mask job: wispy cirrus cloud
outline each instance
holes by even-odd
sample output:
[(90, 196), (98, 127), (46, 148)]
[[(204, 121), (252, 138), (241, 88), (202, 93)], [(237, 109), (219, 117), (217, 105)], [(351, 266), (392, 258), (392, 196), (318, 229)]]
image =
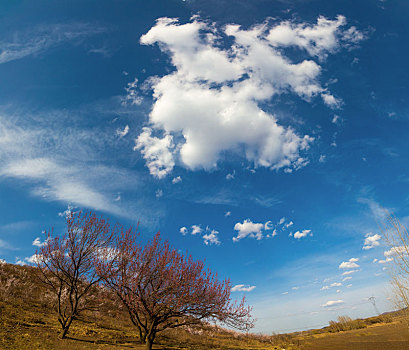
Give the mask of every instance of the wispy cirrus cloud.
[(0, 239), (0, 249), (3, 249), (12, 250), (13, 248), (9, 243), (5, 241)]
[(119, 215), (124, 212), (101, 192), (94, 188), (104, 176), (109, 177), (116, 172), (102, 166), (92, 167), (87, 167), (88, 174), (84, 176), (84, 167), (80, 165), (72, 165), (58, 164), (55, 160), (44, 158), (33, 158), (31, 159), (23, 159), (14, 161), (4, 166), (0, 172), (0, 176), (16, 178), (35, 182), (35, 185), (31, 193), (46, 200), (54, 200), (68, 203), (72, 203), (80, 206), (113, 213)]
[(11, 34), (9, 40), (0, 41), (0, 64), (20, 59), (29, 56), (33, 56), (41, 54), (48, 50), (48, 49), (64, 42), (71, 42), (75, 43), (84, 38), (105, 32), (105, 29), (99, 26), (85, 23), (71, 23), (67, 24), (42, 25), (25, 31), (18, 31)]
[(64, 115), (59, 116), (61, 125), (56, 125), (50, 122), (38, 123), (36, 119), (32, 119), (27, 115), (23, 118), (8, 115), (4, 113), (0, 115), (0, 178), (11, 178), (26, 182), (30, 184), (32, 194), (48, 201), (58, 201), (65, 204), (70, 203), (74, 205), (107, 212), (122, 216), (132, 216), (129, 210), (115, 200), (118, 191), (128, 188), (136, 189), (141, 181), (129, 170), (109, 165), (104, 165), (106, 154), (100, 154), (97, 150), (104, 144), (115, 138), (113, 134), (104, 134), (102, 130), (84, 129), (79, 129), (74, 126), (66, 127), (63, 123)]

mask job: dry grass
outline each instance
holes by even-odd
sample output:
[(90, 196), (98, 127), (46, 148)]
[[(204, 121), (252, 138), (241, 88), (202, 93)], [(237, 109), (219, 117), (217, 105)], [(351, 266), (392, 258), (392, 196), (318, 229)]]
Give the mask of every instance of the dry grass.
[(329, 326), (325, 329), (332, 333), (352, 330), (357, 329), (362, 329), (367, 327), (373, 324), (380, 323), (388, 323), (392, 322), (392, 316), (388, 314), (364, 319), (353, 319), (348, 316), (338, 316), (338, 322), (334, 321), (329, 321)]
[[(52, 310), (53, 299), (36, 279), (34, 268), (6, 264), (0, 265), (0, 350), (41, 349), (69, 350), (120, 349), (145, 349), (139, 343), (138, 337), (125, 312), (114, 298), (106, 297), (98, 312), (87, 312), (71, 326), (68, 339), (60, 340), (60, 329), (56, 316)], [(311, 350), (336, 350), (351, 349), (370, 350), (385, 349), (392, 350), (409, 349), (409, 330), (403, 312), (364, 319), (353, 320), (346, 316), (341, 316), (326, 328), (288, 334), (261, 335), (240, 333), (213, 326), (170, 330), (161, 334), (154, 349), (171, 350), (230, 350), (268, 350), (279, 349), (294, 350), (298, 349)]]
[(362, 329), (356, 329), (334, 333), (322, 333), (317, 335), (305, 336), (301, 343), (300, 349), (307, 350), (325, 350), (329, 349), (334, 350), (355, 349), (364, 350), (400, 350), (409, 349), (409, 333), (403, 321), (396, 320), (388, 323), (377, 323)]
[[(56, 314), (52, 311), (54, 299), (41, 284), (36, 277), (36, 268), (6, 264), (0, 264), (0, 349), (11, 349), (15, 350), (26, 349), (108, 349), (145, 349), (139, 343), (136, 330), (129, 320), (129, 316), (115, 298), (104, 295), (104, 304), (100, 305), (99, 311), (88, 311), (73, 323), (68, 334), (69, 339), (60, 340), (60, 327), (57, 320)], [(218, 349), (252, 349), (256, 350), (273, 349), (269, 341), (269, 337), (242, 334), (217, 327), (207, 326), (208, 327), (180, 329), (161, 333), (153, 349), (193, 349), (197, 350)]]

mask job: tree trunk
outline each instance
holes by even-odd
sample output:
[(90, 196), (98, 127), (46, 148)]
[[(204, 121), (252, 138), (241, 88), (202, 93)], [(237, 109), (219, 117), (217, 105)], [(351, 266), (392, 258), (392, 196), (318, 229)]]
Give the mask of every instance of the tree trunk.
[(145, 349), (148, 350), (152, 350), (153, 343), (149, 338), (149, 336), (146, 340), (146, 345)]
[(61, 339), (65, 339), (66, 338), (66, 334), (67, 334), (69, 328), (67, 327), (66, 326), (63, 330), (61, 337)]
[(71, 324), (74, 318), (70, 318), (67, 322), (66, 321), (63, 327), (63, 331), (61, 337), (61, 339), (65, 339)]
[(149, 333), (146, 337), (146, 350), (152, 350), (152, 345), (153, 347), (154, 340), (156, 336), (156, 331), (152, 330), (151, 329), (150, 335)]
[(146, 342), (146, 337), (147, 339), (146, 333), (142, 332), (142, 331), (139, 327), (138, 332), (139, 330), (139, 340), (141, 344), (145, 344)]

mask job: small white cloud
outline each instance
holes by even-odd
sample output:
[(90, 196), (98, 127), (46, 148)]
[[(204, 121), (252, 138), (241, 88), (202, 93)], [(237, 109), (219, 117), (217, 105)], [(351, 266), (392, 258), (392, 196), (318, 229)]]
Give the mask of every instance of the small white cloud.
[(293, 225), (293, 221), (291, 221), (289, 222), (284, 225), (286, 229), (287, 228), (288, 228), (292, 226)]
[(157, 189), (155, 193), (156, 198), (159, 198), (163, 196), (163, 190), (159, 189)]
[(231, 211), (227, 211), (227, 213), (226, 211), (224, 216), (227, 217), (231, 216)]
[(349, 284), (345, 287), (350, 288), (352, 287), (352, 284)]
[[(197, 236), (202, 236), (204, 244), (208, 246), (211, 245), (217, 245), (221, 244), (221, 243), (218, 236), (219, 232), (216, 230), (212, 229), (208, 226), (204, 229), (199, 225), (192, 225), (191, 228), (191, 235)], [(187, 227), (181, 227), (179, 231), (183, 235), (184, 235), (188, 234), (188, 230)]]
[(336, 282), (333, 283), (329, 286), (331, 287), (335, 287), (342, 286), (342, 283)]
[(286, 295), (290, 293), (287, 291), (285, 292), (283, 292), (282, 295)]
[(366, 236), (364, 243), (363, 250), (368, 250), (380, 245), (379, 239), (380, 241), (381, 237), (379, 234), (377, 234), (367, 233)]
[(279, 220), (278, 225), (280, 225), (284, 224), (284, 223), (286, 219), (287, 218), (283, 217)]
[(121, 195), (122, 194), (118, 193), (114, 200), (115, 201), (120, 201), (121, 199)]
[(329, 285), (324, 286), (319, 290), (329, 290), (330, 288), (342, 286), (342, 283), (338, 282), (335, 282)]
[(353, 46), (357, 44), (366, 38), (366, 35), (362, 32), (358, 30), (355, 26), (351, 26), (351, 27), (344, 31), (342, 35), (342, 38), (349, 46)]
[(235, 171), (233, 171), (233, 172), (226, 175), (226, 179), (229, 180), (231, 180), (235, 178)]
[(24, 266), (28, 264), (24, 261), (18, 258), (16, 258), (15, 264), (17, 265)]
[(235, 224), (234, 229), (234, 230), (238, 231), (238, 235), (235, 237), (233, 237), (233, 241), (236, 242), (246, 237), (250, 237), (255, 238), (260, 241), (263, 237), (263, 236), (262, 232), (264, 228), (264, 224), (260, 223), (254, 223), (249, 219), (245, 219), (242, 224), (239, 222)]
[(126, 105), (128, 104), (135, 105), (139, 105), (143, 102), (143, 98), (139, 95), (138, 88), (138, 80), (136, 77), (133, 82), (128, 83), (126, 89), (125, 87), (126, 93), (125, 97), (122, 100), (122, 105)]
[(271, 235), (272, 237), (276, 237), (274, 236), (278, 235), (277, 229), (274, 229)]
[(342, 120), (339, 115), (334, 115), (332, 121), (333, 124), (338, 124), (342, 122)]
[(346, 276), (348, 277), (345, 277), (341, 280), (344, 282), (353, 278), (350, 276)]
[(37, 239), (36, 237), (32, 243), (32, 245), (37, 247), (41, 247), (47, 244), (47, 240), (43, 242), (41, 242), (41, 240), (38, 236)]
[(337, 300), (333, 301), (328, 301), (324, 304), (320, 306), (323, 307), (327, 308), (337, 306), (345, 303), (344, 302), (343, 300)]
[(293, 236), (295, 239), (299, 239), (305, 237), (309, 235), (312, 236), (311, 230), (303, 230), (302, 232), (298, 231), (293, 234)]
[(120, 137), (121, 138), (125, 136), (129, 133), (129, 127), (130, 126), (126, 125), (123, 130), (117, 129), (116, 131), (116, 135)]
[(267, 230), (272, 230), (274, 227), (272, 221), (267, 221), (264, 225), (264, 229)]
[(182, 182), (182, 180), (181, 176), (178, 176), (172, 179), (172, 184), (176, 184)]
[(325, 104), (331, 108), (335, 109), (340, 108), (342, 104), (342, 100), (336, 98), (332, 95), (328, 93), (322, 93), (321, 96)]
[(320, 163), (324, 163), (326, 160), (326, 155), (322, 155), (324, 154), (320, 155), (319, 160)]
[(342, 273), (343, 276), (352, 274), (356, 272), (358, 272), (358, 270), (349, 270), (351, 271), (346, 271)]
[(383, 264), (391, 262), (394, 260), (392, 257), (389, 257), (384, 260), (378, 260), (379, 265), (380, 264)]
[(220, 243), (219, 239), (218, 238), (218, 234), (219, 232), (215, 230), (211, 230), (210, 233), (207, 233), (203, 235), (204, 244), (206, 245), (210, 245), (214, 244), (215, 245), (219, 245)]
[(359, 268), (359, 266), (356, 262), (360, 259), (358, 258), (352, 258), (347, 261), (342, 262), (339, 266), (340, 269), (348, 269)]
[(59, 217), (63, 217), (65, 218), (71, 215), (71, 214), (75, 208), (76, 207), (72, 206), (70, 204), (68, 205), (66, 210), (62, 212), (59, 212), (58, 215)]
[(257, 287), (255, 286), (246, 285), (242, 284), (238, 284), (240, 285), (236, 285), (230, 290), (233, 292), (249, 292), (255, 289)]
[(160, 179), (164, 177), (173, 170), (175, 163), (171, 150), (173, 147), (173, 137), (165, 134), (164, 138), (152, 137), (152, 129), (144, 127), (142, 132), (135, 141), (135, 145), (134, 150), (140, 150), (146, 163), (151, 175)]
[(35, 254), (31, 256), (24, 259), (27, 262), (31, 264), (36, 264), (41, 261), (41, 255), (37, 254)]
[(373, 263), (375, 263), (379, 260), (376, 258), (375, 258), (373, 259)]
[(295, 286), (291, 288), (293, 290), (297, 290), (301, 287)]
[(399, 255), (401, 256), (404, 254), (408, 255), (408, 251), (406, 247), (404, 246), (395, 246), (397, 247), (393, 247), (389, 250), (384, 252), (384, 256), (387, 257)]
[(201, 225), (193, 225), (191, 227), (192, 229), (191, 234), (193, 235), (200, 234), (204, 231), (203, 230), (200, 226)]

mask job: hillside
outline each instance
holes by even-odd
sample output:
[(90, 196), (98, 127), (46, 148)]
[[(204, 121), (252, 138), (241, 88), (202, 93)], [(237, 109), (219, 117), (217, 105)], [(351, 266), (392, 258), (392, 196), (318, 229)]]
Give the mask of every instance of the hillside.
[[(35, 268), (8, 264), (0, 264), (0, 349), (72, 349), (76, 350), (95, 349), (144, 349), (139, 343), (137, 334), (121, 306), (115, 299), (105, 295), (102, 303), (98, 304), (98, 311), (88, 311), (71, 326), (68, 339), (63, 340), (59, 339), (60, 329), (56, 317), (52, 310), (52, 299), (50, 295), (38, 281), (35, 274)], [(352, 320), (344, 319), (342, 324), (334, 322), (328, 327), (322, 329), (271, 336), (263, 335), (241, 334), (212, 326), (193, 329), (182, 329), (165, 332), (161, 335), (154, 349), (177, 349), (194, 350), (217, 349), (298, 349), (313, 350), (333, 349), (337, 350), (348, 349), (383, 349), (394, 350), (409, 348), (409, 332), (401, 312), (362, 320)], [(351, 330), (339, 331), (343, 329)]]

